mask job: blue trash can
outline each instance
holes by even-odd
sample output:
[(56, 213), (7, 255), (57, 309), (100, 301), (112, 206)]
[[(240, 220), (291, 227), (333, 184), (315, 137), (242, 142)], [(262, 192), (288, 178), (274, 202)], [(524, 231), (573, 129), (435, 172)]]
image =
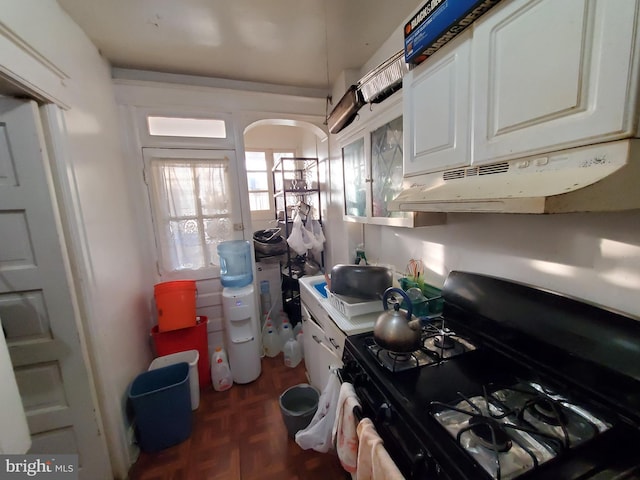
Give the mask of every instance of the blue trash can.
[(135, 378), (130, 387), (128, 396), (133, 408), (138, 444), (142, 451), (153, 452), (175, 445), (185, 440), (190, 436), (192, 429), (192, 415), (189, 378), (189, 363), (181, 362), (175, 364), (142, 373)]

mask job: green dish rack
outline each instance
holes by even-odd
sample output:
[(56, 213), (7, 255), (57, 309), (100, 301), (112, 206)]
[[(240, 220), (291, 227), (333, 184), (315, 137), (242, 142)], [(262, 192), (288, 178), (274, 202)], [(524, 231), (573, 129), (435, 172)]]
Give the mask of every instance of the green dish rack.
[[(422, 281), (417, 282), (414, 280), (403, 276), (399, 281), (400, 288), (406, 292), (409, 288), (420, 288), (426, 300), (420, 300), (412, 303), (412, 314), (417, 317), (432, 315), (436, 315), (442, 313), (444, 301), (441, 296), (441, 289), (425, 283)], [(406, 304), (403, 300), (402, 308), (407, 308)]]

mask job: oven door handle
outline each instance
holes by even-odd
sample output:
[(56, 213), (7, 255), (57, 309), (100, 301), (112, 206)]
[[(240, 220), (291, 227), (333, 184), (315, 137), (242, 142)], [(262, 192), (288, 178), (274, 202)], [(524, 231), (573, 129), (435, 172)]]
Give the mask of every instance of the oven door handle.
[[(417, 453), (413, 453), (402, 437), (399, 435), (392, 435), (406, 458), (411, 459), (411, 474), (412, 478), (419, 471), (421, 466), (425, 464), (427, 457), (421, 448)], [(389, 427), (392, 426), (394, 414), (391, 406), (387, 402), (381, 404), (376, 413), (376, 421), (385, 424)]]
[[(410, 459), (411, 463), (411, 476), (415, 476), (417, 472), (421, 470), (421, 466), (426, 465), (427, 460), (427, 456), (420, 448), (416, 454), (409, 447), (400, 435), (391, 434), (406, 459)], [(387, 430), (391, 430), (390, 428), (393, 424), (395, 414), (391, 406), (387, 402), (383, 402), (375, 412), (374, 424), (382, 424), (387, 426)], [(354, 385), (358, 397), (363, 399), (369, 405), (373, 408), (376, 403), (368, 392), (364, 389), (358, 388)]]

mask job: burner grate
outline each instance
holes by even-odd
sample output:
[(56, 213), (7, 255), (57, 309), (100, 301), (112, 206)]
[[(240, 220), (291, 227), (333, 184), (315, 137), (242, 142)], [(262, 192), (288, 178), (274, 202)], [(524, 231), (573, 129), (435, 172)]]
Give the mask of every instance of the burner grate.
[(542, 464), (558, 455), (565, 450), (576, 446), (590, 439), (608, 427), (606, 423), (560, 397), (552, 397), (543, 392), (549, 391), (535, 383), (519, 382), (512, 386), (498, 386), (491, 384), (483, 388), (483, 395), (468, 398), (459, 392), (461, 400), (454, 405), (434, 401), (430, 405), (432, 415), (483, 468), (494, 478), (498, 480), (513, 478)]
[(379, 365), (393, 372), (398, 372), (429, 365), (433, 365), (476, 349), (476, 346), (469, 341), (459, 336), (455, 332), (445, 327), (444, 317), (436, 317), (431, 319), (427, 325), (423, 327), (420, 348), (408, 354), (400, 354), (389, 351), (376, 344), (373, 336), (366, 339), (365, 344), (368, 350), (376, 359)]

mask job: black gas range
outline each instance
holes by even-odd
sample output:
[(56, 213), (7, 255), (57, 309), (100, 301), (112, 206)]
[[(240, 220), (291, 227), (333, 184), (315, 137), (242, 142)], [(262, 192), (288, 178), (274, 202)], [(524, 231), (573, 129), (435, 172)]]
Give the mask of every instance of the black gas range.
[(398, 354), (379, 349), (370, 332), (347, 337), (343, 358), (342, 380), (352, 382), (362, 404), (362, 413), (372, 419), (388, 451), (406, 478), (427, 479), (640, 479), (640, 321), (550, 291), (487, 276), (463, 272), (451, 272), (443, 286), (444, 307), (442, 317), (424, 319), (422, 347), (411, 354)]

